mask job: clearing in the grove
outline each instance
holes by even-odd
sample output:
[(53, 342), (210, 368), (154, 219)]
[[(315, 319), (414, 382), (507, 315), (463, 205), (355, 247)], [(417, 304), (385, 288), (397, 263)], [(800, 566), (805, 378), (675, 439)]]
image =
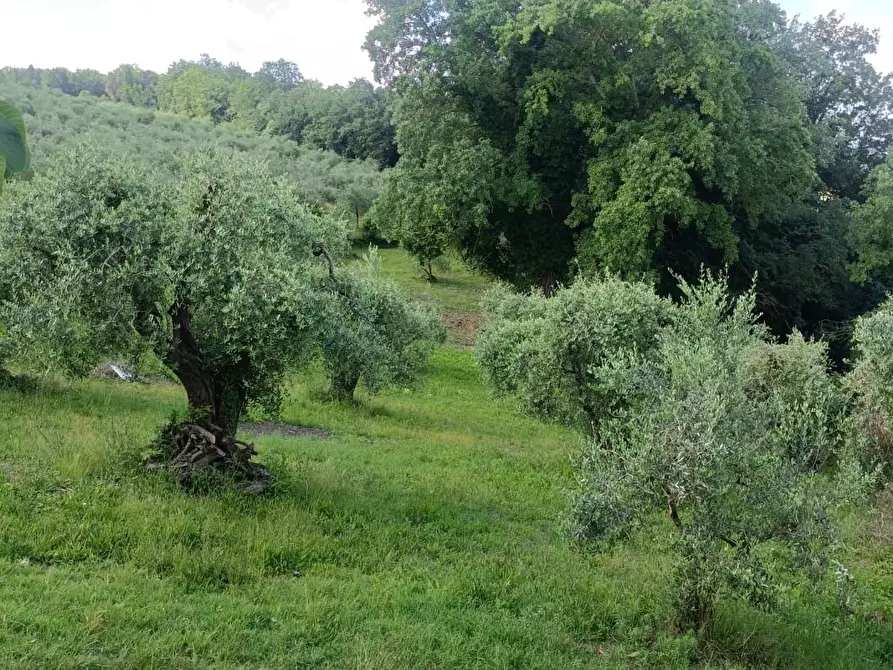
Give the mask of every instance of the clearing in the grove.
[(440, 307), (459, 328), (433, 358), (422, 391), (391, 390), (372, 397), (360, 390), (356, 405), (338, 405), (315, 400), (325, 389), (321, 370), (297, 376), (278, 426), (244, 426), (241, 437), (256, 443), (261, 461), (276, 475), (276, 489), (271, 496), (251, 499), (234, 492), (185, 493), (164, 478), (141, 470), (141, 449), (184, 401), (179, 386), (100, 379), (76, 382), (48, 379), (0, 393), (0, 668), (540, 668), (715, 667), (881, 668), (893, 665), (893, 635), (884, 619), (893, 606), (893, 503), (882, 517), (855, 515), (845, 525), (852, 567), (874, 616), (841, 619), (832, 597), (789, 592), (776, 612), (767, 615), (735, 601), (723, 601), (713, 626), (702, 635), (671, 635), (670, 566), (664, 546), (671, 534), (662, 516), (615, 553), (593, 555), (574, 545), (563, 531), (574, 456), (581, 444), (574, 433), (521, 416), (510, 402), (493, 400), (468, 348), (478, 302), (487, 283), (455, 265), (428, 285), (402, 250), (382, 250), (383, 272)]

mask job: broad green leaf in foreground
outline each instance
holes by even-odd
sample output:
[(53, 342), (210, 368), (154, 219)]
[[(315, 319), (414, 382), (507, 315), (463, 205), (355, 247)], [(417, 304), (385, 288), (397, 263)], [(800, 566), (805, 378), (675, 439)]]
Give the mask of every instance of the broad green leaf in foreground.
[(30, 164), (30, 153), (27, 146), (25, 125), (22, 115), (15, 107), (4, 101), (0, 101), (0, 156), (3, 160), (4, 168), (4, 174), (24, 171), (28, 169)]

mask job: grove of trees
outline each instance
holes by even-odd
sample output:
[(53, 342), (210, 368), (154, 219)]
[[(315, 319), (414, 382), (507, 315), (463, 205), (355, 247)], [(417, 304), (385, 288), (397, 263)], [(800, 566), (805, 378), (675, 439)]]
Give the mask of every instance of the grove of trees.
[(351, 160), (372, 160), (381, 168), (392, 167), (397, 161), (396, 142), (387, 104), (387, 92), (360, 78), (345, 86), (324, 87), (318, 82), (304, 79), (297, 64), (283, 59), (264, 63), (258, 72), (251, 74), (236, 64), (226, 65), (206, 54), (197, 61), (181, 60), (172, 64), (166, 73), (160, 74), (126, 63), (105, 75), (93, 70), (42, 69), (5, 67), (0, 70), (0, 80), (58, 91), (71, 96), (97, 96), (139, 107), (163, 111), (274, 136), (283, 136), (309, 147), (332, 151)]
[(827, 343), (807, 340), (795, 330), (784, 343), (775, 340), (758, 320), (755, 291), (733, 297), (726, 276), (701, 275), (696, 285), (679, 279), (680, 301), (661, 298), (650, 283), (625, 281), (615, 276), (580, 281), (548, 298), (537, 292), (524, 295), (500, 290), (491, 297), (490, 319), (478, 342), (478, 360), (496, 392), (515, 397), (527, 413), (580, 430), (587, 442), (576, 462), (577, 484), (572, 527), (577, 540), (605, 548), (627, 539), (660, 512), (672, 523), (678, 625), (684, 629), (710, 626), (718, 599), (730, 595), (770, 609), (787, 588), (819, 586), (832, 565), (840, 534), (834, 520), (838, 511), (890, 479), (893, 454), (889, 425), (893, 415), (891, 302), (856, 323), (856, 367), (846, 376), (831, 374)]
[(249, 130), (241, 130), (228, 125), (215, 125), (210, 122), (93, 98), (71, 97), (52, 90), (36, 89), (27, 85), (7, 83), (0, 80), (0, 99), (6, 99), (23, 112), (23, 123), (29, 127), (33, 170), (38, 172), (52, 163), (57, 153), (81, 144), (91, 144), (122, 155), (140, 156), (162, 170), (173, 169), (177, 154), (211, 146), (233, 150), (250, 158), (263, 161), (275, 176), (284, 176), (298, 188), (304, 201), (316, 207), (339, 210), (354, 221), (356, 229), (383, 188), (387, 175), (374, 160), (347, 160), (330, 151), (304, 146), (282, 136), (265, 136)]
[(844, 354), (852, 319), (878, 304), (893, 280), (883, 265), (859, 263), (859, 258), (877, 253), (865, 247), (865, 219), (876, 206), (859, 207), (884, 181), (874, 170), (884, 163), (893, 128), (893, 83), (870, 64), (879, 39), (877, 31), (848, 24), (837, 13), (806, 23), (791, 21), (774, 2), (664, 0), (652, 2), (538, 0), (521, 4), (504, 0), (481, 0), (477, 2), (369, 0), (370, 12), (381, 21), (366, 42), (380, 82), (395, 91), (394, 116), (401, 159), (374, 211), (379, 227), (389, 227), (423, 263), (448, 250), (458, 251), (470, 264), (523, 289), (536, 284), (548, 293), (573, 278), (609, 270), (630, 278), (650, 277), (663, 295), (678, 295), (673, 272), (693, 281), (702, 266), (728, 269), (732, 290), (744, 291), (757, 274), (757, 308), (774, 333), (782, 335), (794, 328), (830, 339), (837, 360)]
[[(361, 382), (369, 390), (414, 383), (446, 333), (438, 315), (378, 276), (374, 247), (361, 268), (347, 263), (353, 228), (400, 241), (433, 280), (432, 262), (449, 253), (496, 280), (477, 345), (477, 362), (496, 393), (516, 399), (524, 413), (577, 430), (583, 445), (575, 464), (573, 537), (601, 549), (626, 540), (660, 515), (672, 534), (678, 625), (686, 629), (710, 626), (720, 598), (730, 595), (768, 609), (786, 589), (818, 588), (834, 564), (839, 514), (893, 477), (893, 199), (893, 77), (870, 64), (880, 35), (835, 13), (804, 23), (764, 0), (366, 0), (378, 23), (366, 42), (380, 88), (365, 80), (328, 88), (304, 78), (296, 64), (280, 59), (252, 73), (209, 57), (176, 62), (161, 76), (126, 64), (105, 76), (92, 71), (3, 69), (0, 102), (0, 175), (22, 172), (0, 204), (0, 348), (7, 360), (83, 374), (109, 356), (159, 360), (185, 389), (189, 412), (167, 425), (154, 445), (153, 464), (188, 482), (203, 468), (238, 474), (246, 491), (265, 489), (268, 474), (235, 434), (248, 410), (277, 411), (290, 373), (321, 360), (335, 400), (350, 401)], [(32, 137), (34, 167), (24, 139), (26, 125)]]
[(8, 357), (82, 376), (102, 360), (125, 355), (136, 363), (151, 355), (169, 369), (186, 391), (190, 413), (167, 428), (156, 446), (159, 466), (172, 467), (185, 484), (195, 471), (210, 466), (240, 475), (250, 491), (266, 486), (266, 471), (251, 461), (253, 449), (235, 439), (241, 417), (251, 407), (276, 412), (287, 375), (323, 353), (331, 364), (339, 399), (351, 396), (361, 377), (373, 391), (393, 381), (412, 382), (443, 333), (439, 320), (386, 282), (371, 276), (351, 274), (335, 264), (349, 249), (346, 219), (314, 212), (292, 182), (273, 176), (263, 164), (224, 150), (206, 150), (177, 157), (172, 174), (159, 175), (144, 162), (106, 157), (103, 151), (84, 145), (61, 153), (28, 184), (17, 185), (0, 211), (0, 320), (4, 325), (4, 350)]

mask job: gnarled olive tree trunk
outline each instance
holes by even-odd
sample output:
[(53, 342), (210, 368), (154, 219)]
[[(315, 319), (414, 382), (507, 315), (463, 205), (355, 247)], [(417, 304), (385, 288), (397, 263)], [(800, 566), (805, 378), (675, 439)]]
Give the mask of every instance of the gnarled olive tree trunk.
[(244, 380), (250, 372), (250, 363), (247, 356), (228, 369), (210, 369), (204, 360), (191, 330), (191, 318), (187, 307), (182, 306), (177, 309), (173, 329), (173, 345), (169, 360), (169, 365), (182, 384), (186, 392), (192, 420), (222, 436), (234, 436), (245, 404)]
[(223, 368), (213, 368), (205, 361), (191, 329), (191, 316), (187, 306), (181, 305), (172, 310), (173, 324), (172, 348), (164, 361), (182, 383), (187, 395), (189, 414), (185, 420), (173, 423), (166, 427), (156, 442), (157, 452), (150, 462), (152, 469), (169, 469), (175, 472), (183, 485), (189, 484), (197, 471), (209, 468), (222, 472), (230, 472), (239, 480), (244, 490), (255, 493), (265, 491), (269, 484), (269, 473), (264, 467), (250, 461), (256, 452), (253, 446), (236, 440), (236, 433), (246, 401), (245, 381), (251, 372), (251, 363), (247, 354), (234, 364)]

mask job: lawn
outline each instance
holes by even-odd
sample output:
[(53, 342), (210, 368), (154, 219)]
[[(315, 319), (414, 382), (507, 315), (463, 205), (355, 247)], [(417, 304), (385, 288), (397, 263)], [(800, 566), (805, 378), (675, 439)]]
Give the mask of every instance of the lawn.
[[(893, 532), (884, 524), (853, 519), (846, 529), (856, 548), (847, 557), (861, 582), (855, 617), (840, 619), (831, 597), (791, 592), (774, 615), (725, 602), (715, 627), (698, 638), (671, 634), (670, 563), (665, 554), (668, 525), (659, 518), (627, 547), (605, 555), (589, 555), (568, 541), (563, 530), (577, 437), (563, 430), (522, 417), (511, 404), (491, 398), (468, 350), (447, 346), (433, 358), (424, 389), (361, 396), (357, 406), (338, 406), (319, 401), (325, 382), (317, 369), (295, 377), (281, 420), (290, 425), (325, 429), (331, 436), (248, 435), (278, 479), (274, 495), (256, 500), (225, 491), (191, 496), (139, 467), (144, 446), (184, 399), (178, 387), (102, 381), (40, 381), (35, 389), (0, 389), (0, 668), (595, 668), (774, 667), (881, 668), (893, 665)], [(426, 288), (431, 300), (473, 308), (468, 287), (452, 294), (446, 283)]]

